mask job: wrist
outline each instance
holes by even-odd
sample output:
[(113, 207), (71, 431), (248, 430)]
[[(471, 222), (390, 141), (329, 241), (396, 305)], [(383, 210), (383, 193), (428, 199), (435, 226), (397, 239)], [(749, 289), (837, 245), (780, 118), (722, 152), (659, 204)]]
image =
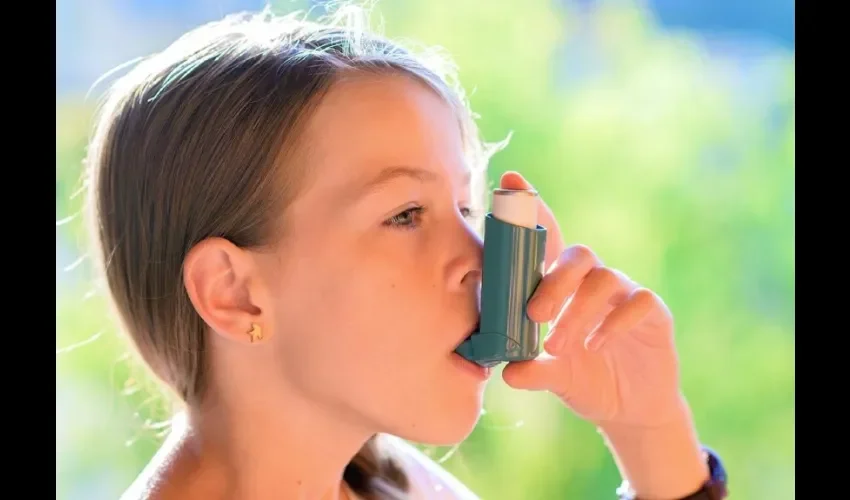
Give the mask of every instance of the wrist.
[(697, 435), (689, 407), (683, 398), (680, 405), (681, 409), (677, 416), (664, 425), (652, 427), (644, 427), (635, 425), (607, 424), (600, 426), (600, 432), (604, 436), (624, 479), (628, 481), (638, 498), (656, 500), (665, 500), (685, 497), (697, 490), (709, 479), (709, 469)]

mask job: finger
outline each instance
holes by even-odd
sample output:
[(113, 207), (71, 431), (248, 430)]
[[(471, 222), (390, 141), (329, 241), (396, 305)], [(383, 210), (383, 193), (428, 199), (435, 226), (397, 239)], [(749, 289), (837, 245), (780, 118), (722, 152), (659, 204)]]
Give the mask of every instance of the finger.
[(515, 389), (528, 390), (537, 390), (562, 391), (570, 381), (564, 379), (569, 375), (561, 372), (565, 371), (552, 356), (544, 353), (533, 360), (509, 363), (503, 369), (502, 376), (507, 385)]
[(571, 340), (583, 340), (595, 325), (604, 319), (613, 306), (617, 306), (627, 298), (631, 290), (630, 282), (620, 273), (605, 267), (596, 267), (590, 271), (579, 286), (563, 313), (557, 320), (549, 339), (547, 339), (545, 346), (548, 351), (556, 355), (562, 354), (565, 348)]
[[(544, 259), (544, 269), (549, 269), (552, 264), (557, 260), (566, 247), (561, 230), (551, 210), (542, 198), (538, 198), (539, 203), (538, 208), (538, 224), (546, 228), (547, 232), (545, 256)], [(500, 181), (500, 187), (504, 189), (535, 189), (532, 184), (525, 179), (519, 172), (510, 171), (503, 174)]]
[(626, 301), (612, 311), (604, 320), (585, 340), (585, 348), (593, 351), (597, 350), (610, 339), (624, 332), (629, 331), (639, 324), (658, 304), (657, 296), (651, 291), (645, 288), (638, 288), (630, 293)]
[(567, 299), (574, 294), (584, 279), (594, 268), (602, 265), (600, 259), (588, 247), (581, 245), (576, 245), (565, 250), (556, 262), (554, 267), (540, 282), (528, 305), (528, 312), (530, 319), (541, 324), (554, 320), (562, 309)]

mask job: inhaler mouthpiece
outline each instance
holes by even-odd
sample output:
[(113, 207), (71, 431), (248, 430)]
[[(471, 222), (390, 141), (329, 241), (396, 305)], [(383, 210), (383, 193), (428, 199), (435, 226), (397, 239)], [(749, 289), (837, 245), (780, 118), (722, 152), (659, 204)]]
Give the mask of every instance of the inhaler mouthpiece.
[(479, 329), (455, 350), (459, 355), (482, 366), (493, 366), (503, 362), (523, 361), (533, 359), (539, 355), (541, 342), (539, 326), (528, 318), (526, 308), (528, 302), (542, 278), (546, 243), (546, 229), (538, 224), (537, 217), (539, 201), (537, 192), (532, 190), (495, 189), (493, 193), (492, 210), (485, 217), (482, 288), (481, 295), (481, 317)]

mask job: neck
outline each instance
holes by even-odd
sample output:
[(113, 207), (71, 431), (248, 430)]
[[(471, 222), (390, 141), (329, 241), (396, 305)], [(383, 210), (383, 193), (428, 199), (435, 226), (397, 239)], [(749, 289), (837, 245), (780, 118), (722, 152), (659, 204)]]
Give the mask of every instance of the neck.
[(186, 435), (200, 460), (212, 469), (222, 471), (225, 491), (233, 491), (233, 498), (256, 499), (277, 498), (337, 500), (341, 498), (342, 478), (346, 466), (372, 434), (354, 425), (349, 425), (329, 410), (295, 395), (245, 394), (253, 391), (231, 392), (239, 396), (226, 399), (223, 391), (211, 397), (204, 405), (189, 412)]

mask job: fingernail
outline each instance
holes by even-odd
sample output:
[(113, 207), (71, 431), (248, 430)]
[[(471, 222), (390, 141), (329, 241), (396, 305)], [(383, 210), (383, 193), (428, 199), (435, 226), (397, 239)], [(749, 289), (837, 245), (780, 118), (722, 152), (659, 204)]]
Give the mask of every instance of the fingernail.
[(596, 351), (604, 344), (606, 337), (604, 334), (600, 334), (598, 331), (591, 334), (587, 339), (585, 343), (586, 349), (590, 351)]
[(558, 336), (554, 341), (552, 348), (552, 354), (560, 354), (563, 350), (566, 344), (568, 337), (566, 331), (561, 331)]
[(551, 304), (547, 303), (545, 298), (538, 297), (531, 301), (528, 307), (529, 314), (540, 320), (544, 320), (548, 318), (543, 316), (552, 308)]
[(553, 342), (558, 339), (552, 339), (551, 332), (544, 341), (543, 345), (546, 352), (553, 355), (558, 355), (557, 345)]

